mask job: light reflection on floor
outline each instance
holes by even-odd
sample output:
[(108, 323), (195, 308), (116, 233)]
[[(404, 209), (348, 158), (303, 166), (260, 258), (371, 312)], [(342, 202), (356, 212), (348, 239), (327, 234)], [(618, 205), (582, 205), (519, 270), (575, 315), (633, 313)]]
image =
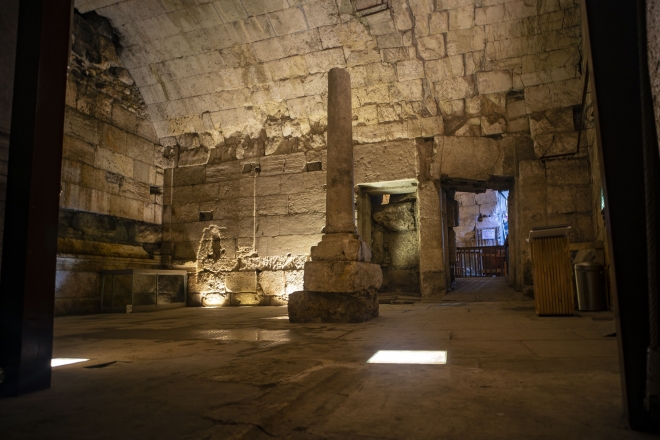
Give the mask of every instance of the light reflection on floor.
[(51, 366), (52, 368), (76, 363), (85, 362), (89, 360), (90, 359), (74, 358), (54, 358), (52, 359), (51, 360)]
[(397, 364), (447, 364), (447, 351), (435, 351), (413, 350), (380, 350), (373, 355), (366, 363)]

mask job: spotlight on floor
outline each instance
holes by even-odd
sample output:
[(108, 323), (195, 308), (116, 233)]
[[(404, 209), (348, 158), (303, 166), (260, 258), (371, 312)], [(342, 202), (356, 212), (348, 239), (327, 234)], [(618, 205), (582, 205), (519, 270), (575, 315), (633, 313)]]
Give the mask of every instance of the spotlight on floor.
[(435, 351), (413, 350), (380, 350), (373, 355), (366, 363), (397, 364), (447, 364), (447, 351)]
[(89, 360), (90, 359), (74, 358), (54, 358), (52, 359), (51, 360), (51, 367), (57, 367), (76, 363), (85, 362)]

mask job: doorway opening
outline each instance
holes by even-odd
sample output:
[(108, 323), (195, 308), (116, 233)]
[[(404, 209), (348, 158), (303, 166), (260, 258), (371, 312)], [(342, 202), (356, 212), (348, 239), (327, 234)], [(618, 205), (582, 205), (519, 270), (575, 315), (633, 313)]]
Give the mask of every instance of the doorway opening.
[(357, 217), (359, 233), (372, 250), (371, 262), (380, 264), (383, 276), (383, 282), (380, 292), (420, 296), (420, 279), (419, 266), (420, 252), (417, 195), (417, 182), (412, 180), (383, 182), (359, 185)]
[(455, 251), (451, 257), (452, 284), (456, 284), (456, 279), (480, 277), (508, 277), (508, 203), (509, 191), (500, 191), (489, 189), (482, 193), (462, 192), (455, 192), (455, 205), (458, 209), (458, 225), (453, 228), (453, 234), (450, 234), (450, 242), (455, 243)]

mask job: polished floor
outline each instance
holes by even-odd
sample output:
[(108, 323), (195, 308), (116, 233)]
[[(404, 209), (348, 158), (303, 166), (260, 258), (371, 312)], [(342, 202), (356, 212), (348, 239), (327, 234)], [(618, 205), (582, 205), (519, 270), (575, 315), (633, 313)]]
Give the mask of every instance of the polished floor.
[[(54, 368), (52, 390), (0, 401), (0, 439), (524, 439), (634, 439), (648, 436), (626, 430), (623, 418), (616, 339), (611, 336), (612, 312), (586, 313), (571, 317), (536, 317), (532, 301), (465, 301), (457, 300), (381, 306), (381, 317), (362, 324), (290, 324), (286, 318), (287, 307), (255, 307), (200, 309), (188, 308), (149, 313), (80, 316), (56, 319), (55, 357), (89, 358), (90, 361)], [(379, 350), (447, 350), (447, 365), (369, 364), (365, 362)], [(474, 300), (474, 292), (462, 292), (467, 296)]]

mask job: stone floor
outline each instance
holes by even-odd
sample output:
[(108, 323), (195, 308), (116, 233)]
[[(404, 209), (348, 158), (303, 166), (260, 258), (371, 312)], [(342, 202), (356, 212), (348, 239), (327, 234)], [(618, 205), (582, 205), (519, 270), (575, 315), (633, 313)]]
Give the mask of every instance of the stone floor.
[(443, 297), (443, 301), (465, 301), (469, 302), (494, 301), (527, 301), (531, 300), (520, 292), (518, 292), (509, 286), (508, 280), (504, 277), (474, 277), (470, 278), (456, 278), (456, 288)]
[[(362, 324), (289, 324), (285, 307), (255, 307), (200, 309), (188, 308), (149, 313), (80, 316), (56, 318), (55, 357), (89, 357), (89, 362), (54, 368), (52, 390), (0, 401), (0, 439), (272, 439), (634, 439), (647, 437), (624, 428), (615, 337), (604, 337), (613, 314), (605, 312), (569, 317), (536, 317), (531, 301), (471, 302), (448, 302), (381, 305), (381, 317)], [(366, 364), (368, 359), (380, 349), (449, 350), (449, 365), (408, 365)]]

